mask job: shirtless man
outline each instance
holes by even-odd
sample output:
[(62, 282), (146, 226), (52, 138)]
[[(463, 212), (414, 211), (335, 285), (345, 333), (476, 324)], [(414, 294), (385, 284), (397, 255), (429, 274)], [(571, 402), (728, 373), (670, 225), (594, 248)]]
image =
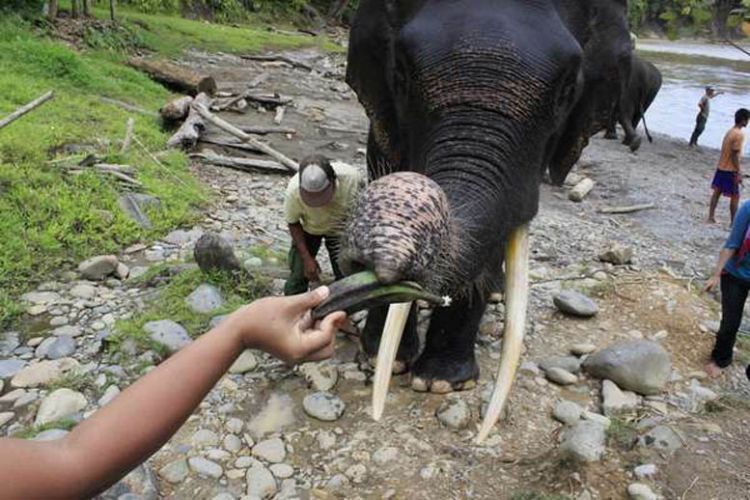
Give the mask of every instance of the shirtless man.
[(735, 114), (735, 125), (725, 134), (722, 144), (720, 156), (712, 183), (713, 193), (710, 200), (708, 223), (715, 223), (715, 211), (720, 195), (730, 197), (730, 216), (733, 223), (736, 214), (740, 195), (740, 185), (742, 181), (742, 175), (740, 163), (745, 137), (742, 129), (747, 126), (750, 116), (750, 111), (741, 107)]

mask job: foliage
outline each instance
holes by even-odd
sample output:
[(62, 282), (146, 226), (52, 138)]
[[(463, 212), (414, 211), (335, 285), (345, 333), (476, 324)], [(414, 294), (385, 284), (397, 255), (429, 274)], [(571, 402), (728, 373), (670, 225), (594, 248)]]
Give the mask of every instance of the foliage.
[(631, 422), (621, 418), (613, 417), (611, 419), (611, 423), (607, 431), (607, 435), (610, 446), (614, 446), (626, 451), (632, 449), (638, 436), (638, 431), (636, 426)]
[(661, 29), (671, 38), (682, 36), (707, 35), (711, 34), (716, 37), (723, 37), (729, 35), (728, 30), (737, 27), (740, 23), (740, 17), (731, 13), (750, 8), (750, 0), (659, 0), (655, 1), (643, 0), (629, 0), (628, 5), (628, 14), (631, 30), (637, 31), (645, 27)]
[(13, 436), (13, 437), (21, 439), (31, 439), (42, 432), (53, 429), (70, 430), (78, 424), (75, 420), (69, 418), (65, 418), (56, 421), (44, 424), (31, 426), (20, 431)]

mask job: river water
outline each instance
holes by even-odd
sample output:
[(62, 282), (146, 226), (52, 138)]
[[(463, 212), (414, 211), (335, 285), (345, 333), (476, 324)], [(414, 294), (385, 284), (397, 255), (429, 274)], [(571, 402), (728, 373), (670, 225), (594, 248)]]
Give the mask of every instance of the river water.
[[(663, 74), (663, 85), (654, 102), (646, 113), (646, 121), (650, 130), (669, 135), (687, 142), (692, 132), (698, 110), (697, 104), (707, 84), (725, 92), (711, 100), (710, 116), (705, 130), (699, 140), (699, 145), (719, 148), (724, 134), (734, 124), (734, 112), (741, 107), (750, 108), (750, 56), (727, 44), (715, 44), (638, 40), (638, 49), (641, 56), (655, 64)], [(746, 155), (750, 150), (750, 141), (746, 141)]]

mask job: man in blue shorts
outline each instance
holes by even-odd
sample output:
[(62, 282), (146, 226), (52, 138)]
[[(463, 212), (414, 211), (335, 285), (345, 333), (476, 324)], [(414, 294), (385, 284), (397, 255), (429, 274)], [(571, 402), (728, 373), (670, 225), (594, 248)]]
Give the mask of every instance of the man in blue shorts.
[(740, 185), (742, 181), (742, 174), (740, 166), (740, 162), (745, 138), (742, 129), (747, 126), (750, 116), (750, 111), (741, 107), (735, 114), (735, 125), (725, 134), (722, 144), (720, 156), (712, 183), (713, 193), (710, 202), (708, 222), (715, 223), (715, 211), (720, 195), (730, 197), (730, 213), (731, 221), (734, 221), (740, 197)]

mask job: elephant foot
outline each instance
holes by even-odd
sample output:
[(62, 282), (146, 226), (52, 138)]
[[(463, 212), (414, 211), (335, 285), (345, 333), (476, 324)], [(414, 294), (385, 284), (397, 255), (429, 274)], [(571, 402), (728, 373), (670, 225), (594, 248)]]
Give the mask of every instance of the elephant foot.
[(468, 390), (474, 388), (479, 375), (479, 368), (473, 355), (468, 359), (459, 359), (442, 357), (436, 358), (427, 358), (421, 357), (417, 360), (412, 368), (412, 379), (411, 383), (412, 389), (418, 392), (430, 392), (438, 394), (445, 394), (455, 391)]
[[(396, 359), (393, 364), (392, 371), (391, 371), (393, 375), (400, 375), (406, 373), (409, 369), (409, 365), (407, 361)], [(377, 366), (377, 362), (378, 358), (376, 354), (376, 356), (370, 356), (368, 359), (369, 364), (373, 369)]]
[(604, 136), (604, 139), (612, 140), (616, 140), (618, 137), (616, 132), (606, 132)]
[(640, 147), (641, 143), (641, 139), (640, 137), (636, 137), (630, 142), (629, 147), (631, 152), (636, 152)]

